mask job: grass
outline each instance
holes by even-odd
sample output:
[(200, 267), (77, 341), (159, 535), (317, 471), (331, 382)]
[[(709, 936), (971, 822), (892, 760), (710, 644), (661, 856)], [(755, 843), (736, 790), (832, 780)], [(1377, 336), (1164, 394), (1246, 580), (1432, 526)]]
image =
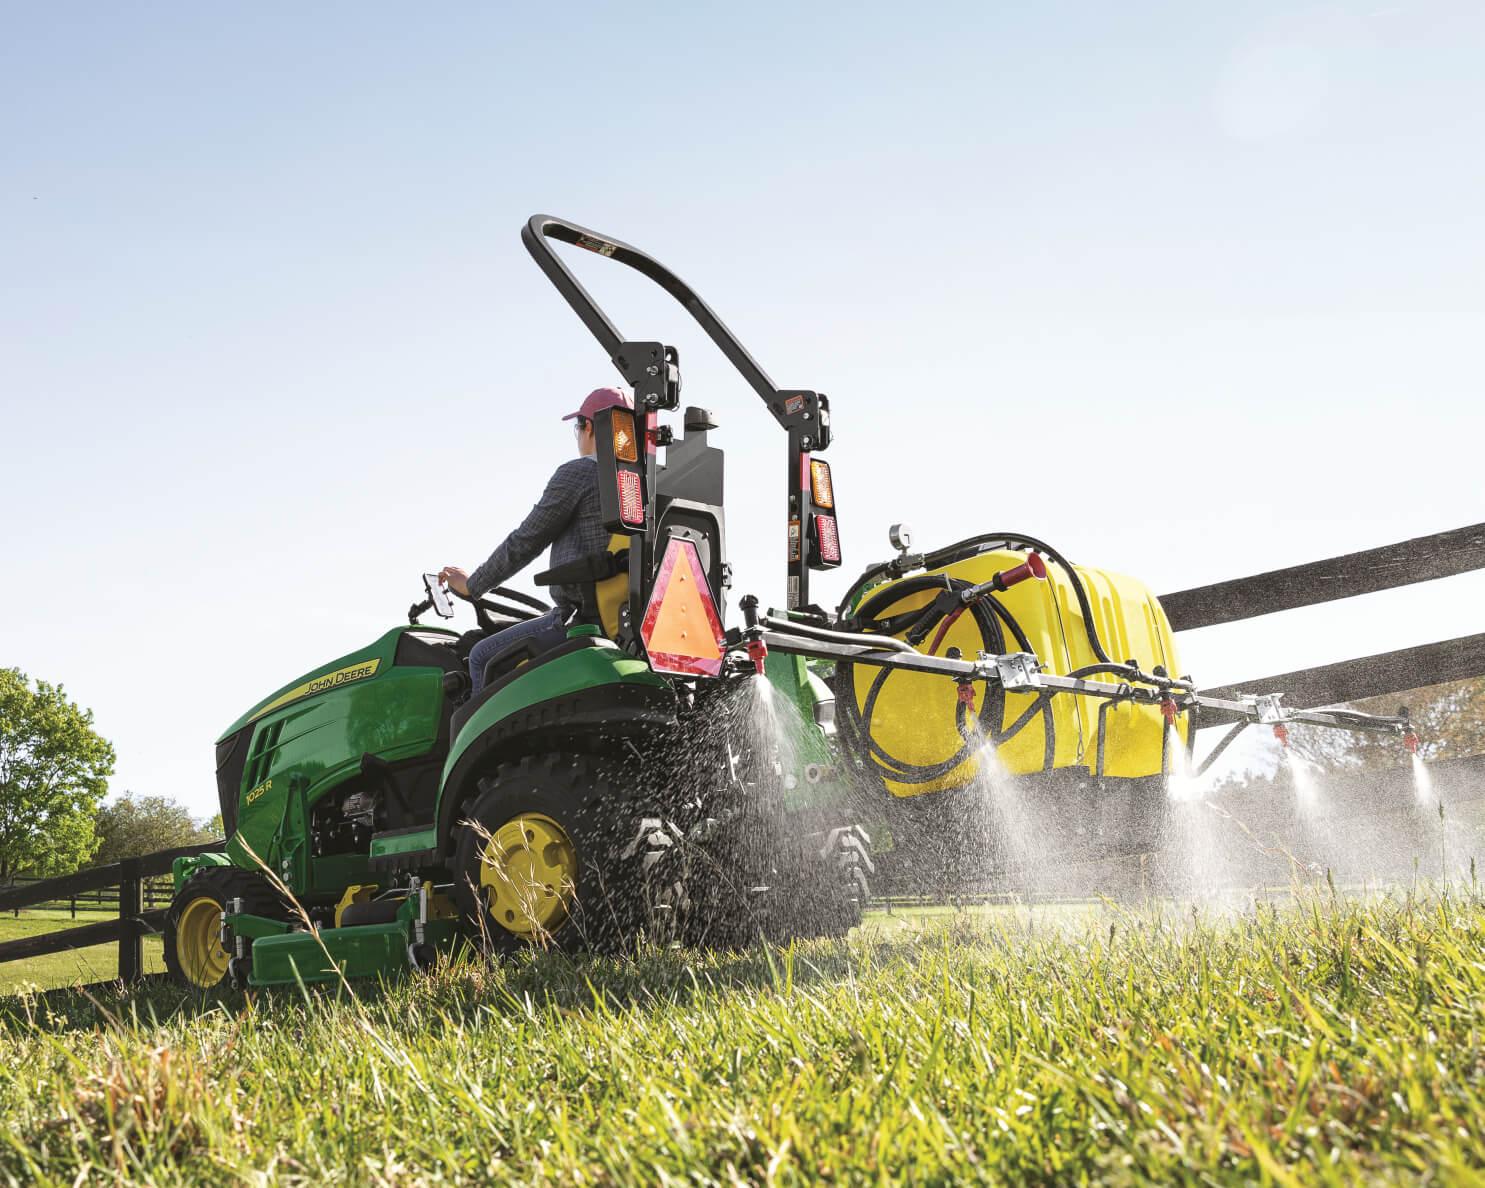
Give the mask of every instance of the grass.
[[(110, 980), (117, 975), (118, 944), (105, 944), (0, 965), (0, 995), (12, 994), (31, 988), (48, 989)], [(98, 912), (81, 910), (74, 920), (68, 910), (24, 910), (18, 918), (8, 913), (0, 914), (0, 942), (38, 935), (53, 931), (117, 918), (116, 908)], [(146, 972), (160, 972), (164, 970), (162, 942), (158, 936), (145, 936), (144, 941), (144, 967)]]
[(1034, 919), (1006, 913), (867, 927), (849, 940), (727, 955), (658, 952), (623, 961), (537, 955), (494, 968), (471, 963), (387, 986), (204, 1002), (158, 986), (102, 1001), (67, 994), (5, 1000), (0, 1020), (0, 1180), (66, 1185), (81, 1177), (141, 1183), (675, 1182), (1228, 1183), (1477, 1182), (1485, 1166), (1485, 903), (1453, 894), (1351, 901), (1333, 896), (1218, 919), (1168, 911)]

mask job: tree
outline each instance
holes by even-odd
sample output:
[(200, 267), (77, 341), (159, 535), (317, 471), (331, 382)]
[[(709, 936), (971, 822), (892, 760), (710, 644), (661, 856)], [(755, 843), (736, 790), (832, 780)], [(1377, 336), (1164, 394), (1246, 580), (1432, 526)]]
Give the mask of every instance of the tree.
[(14, 668), (0, 670), (0, 882), (22, 873), (55, 874), (77, 869), (95, 847), (94, 817), (114, 766), (114, 748), (93, 729), (93, 714), (70, 702), (61, 686), (37, 680), (34, 691), (27, 675)]
[[(1485, 753), (1485, 678), (1466, 679), (1356, 703), (1353, 708), (1373, 714), (1392, 715), (1401, 707), (1408, 709), (1420, 740), (1420, 753), (1428, 760), (1454, 759)], [(1291, 733), (1306, 756), (1328, 768), (1386, 769), (1408, 763), (1396, 735), (1389, 733), (1353, 733), (1314, 728), (1295, 728)]]
[(210, 826), (197, 821), (185, 806), (167, 797), (155, 796), (136, 797), (132, 792), (125, 792), (120, 799), (98, 810), (96, 827), (100, 845), (92, 861), (93, 865), (102, 865), (163, 850), (210, 841), (220, 837), (221, 832), (210, 832)]

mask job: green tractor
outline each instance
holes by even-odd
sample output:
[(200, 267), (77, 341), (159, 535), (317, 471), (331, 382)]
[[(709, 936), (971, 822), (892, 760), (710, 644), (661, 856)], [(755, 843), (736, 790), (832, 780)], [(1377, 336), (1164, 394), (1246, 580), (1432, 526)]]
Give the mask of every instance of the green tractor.
[[(670, 270), (634, 247), (559, 219), (536, 215), (522, 231), (527, 249), (633, 389), (634, 409), (607, 409), (595, 418), (600, 501), (612, 540), (607, 551), (538, 575), (537, 584), (583, 586), (584, 608), (562, 644), (540, 653), (518, 643), (488, 659), (482, 691), (472, 695), (466, 664), (474, 644), (546, 609), (542, 601), (505, 589), (471, 602), (477, 628), (462, 632), (420, 620), (454, 618), (456, 602), (432, 574), (404, 624), (295, 680), (249, 709), (217, 741), (217, 782), (227, 839), (224, 851), (177, 860), (164, 940), (169, 973), (193, 989), (304, 983), (423, 969), (461, 944), (499, 955), (528, 945), (608, 949), (636, 943), (736, 946), (755, 939), (842, 935), (861, 920), (874, 868), (867, 820), (906, 838), (915, 819), (941, 842), (991, 766), (1077, 811), (1084, 843), (1139, 845), (1159, 824), (1192, 739), (1194, 718), (1406, 731), (1405, 720), (1285, 710), (1275, 697), (1205, 698), (1180, 671), (1166, 617), (1147, 588), (1126, 577), (1078, 567), (1024, 534), (990, 533), (922, 554), (895, 528), (895, 556), (869, 567), (833, 612), (811, 602), (811, 574), (841, 565), (834, 485), (822, 453), (831, 443), (830, 401), (817, 391), (778, 389), (712, 310)], [(678, 352), (660, 342), (625, 340), (551, 247), (556, 240), (633, 267), (676, 297), (764, 402), (786, 435), (787, 602), (781, 611), (740, 599), (741, 623), (728, 624), (722, 451), (708, 442), (718, 425), (708, 410), (685, 408), (679, 435), (661, 417), (681, 408)]]
[[(407, 619), (365, 648), (323, 665), (260, 701), (227, 729), (217, 744), (217, 779), (227, 842), (224, 852), (178, 860), (165, 937), (168, 970), (191, 987), (296, 983), (422, 967), (461, 941), (498, 953), (529, 944), (608, 948), (644, 936), (661, 943), (739, 943), (753, 937), (843, 932), (861, 917), (870, 862), (865, 834), (846, 817), (841, 783), (830, 776), (830, 692), (801, 657), (779, 655), (767, 659), (768, 705), (758, 705), (756, 663), (722, 625), (727, 587), (722, 452), (708, 441), (716, 422), (706, 410), (686, 408), (681, 436), (658, 424), (661, 412), (677, 408), (680, 383), (675, 351), (658, 343), (623, 342), (549, 248), (550, 235), (591, 246), (595, 239), (556, 220), (532, 220), (526, 242), (606, 346), (635, 394), (635, 412), (611, 410), (597, 420), (601, 496), (613, 538), (610, 552), (537, 576), (539, 584), (582, 584), (590, 597), (563, 644), (539, 655), (517, 648), (489, 660), (483, 690), (471, 697), (466, 662), (475, 642), (546, 608), (540, 600), (502, 589), (472, 603), (477, 629), (461, 632), (442, 626), (458, 605), (432, 574)], [(759, 745), (775, 715), (792, 727), (787, 746)], [(808, 397), (820, 447), (828, 440), (826, 401)], [(747, 356), (718, 321), (709, 321), (741, 358)], [(651, 261), (650, 273), (684, 289)]]

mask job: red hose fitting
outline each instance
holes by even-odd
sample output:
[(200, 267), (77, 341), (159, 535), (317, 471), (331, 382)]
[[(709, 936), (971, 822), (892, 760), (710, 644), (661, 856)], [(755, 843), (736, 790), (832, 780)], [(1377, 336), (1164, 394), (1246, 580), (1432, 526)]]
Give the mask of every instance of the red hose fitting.
[(747, 653), (754, 665), (757, 675), (762, 676), (765, 672), (765, 664), (768, 653), (767, 644), (761, 639), (748, 640), (746, 647)]
[(1047, 572), (1043, 558), (1037, 552), (1030, 552), (1025, 562), (1011, 569), (997, 573), (993, 580), (995, 588), (1002, 591), (1029, 578), (1045, 580)]
[(1281, 746), (1287, 749), (1289, 746), (1289, 733), (1286, 725), (1282, 723), (1276, 723), (1273, 727), (1274, 737), (1280, 742)]
[(1408, 730), (1403, 737), (1403, 744), (1410, 755), (1416, 755), (1419, 750), (1420, 741), (1418, 736), (1413, 730)]
[(1179, 707), (1174, 698), (1167, 696), (1160, 701), (1160, 709), (1167, 727), (1175, 727)]
[(975, 712), (975, 692), (972, 682), (964, 681), (958, 684), (957, 693), (958, 702), (966, 707), (969, 712)]

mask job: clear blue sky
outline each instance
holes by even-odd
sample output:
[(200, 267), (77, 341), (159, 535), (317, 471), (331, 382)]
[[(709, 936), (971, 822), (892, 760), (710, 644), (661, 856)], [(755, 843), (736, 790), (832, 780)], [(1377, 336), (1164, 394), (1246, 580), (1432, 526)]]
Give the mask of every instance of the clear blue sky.
[[(212, 740), (264, 693), (399, 622), (426, 568), (481, 561), (572, 445), (559, 414), (614, 373), (518, 245), (520, 223), (541, 209), (614, 233), (667, 260), (722, 312), (779, 382), (832, 394), (847, 571), (883, 554), (887, 523), (906, 518), (927, 545), (1002, 527), (1048, 537), (1077, 559), (1141, 575), (1162, 591), (1485, 519), (1480, 461), (1485, 387), (1485, 8), (1469, 2), (1327, 6), (1136, 4), (572, 5), (546, 11), (507, 5), (0, 5), (0, 662), (66, 684), (120, 751), (114, 788), (166, 794), (212, 812)], [(576, 261), (627, 333), (681, 346), (688, 401), (717, 409), (729, 455), (731, 543), (739, 588), (781, 602), (781, 439), (763, 409), (672, 305), (603, 260)], [(1188, 637), (1184, 665), (1209, 684), (1481, 630), (1485, 580), (1469, 577)]]

